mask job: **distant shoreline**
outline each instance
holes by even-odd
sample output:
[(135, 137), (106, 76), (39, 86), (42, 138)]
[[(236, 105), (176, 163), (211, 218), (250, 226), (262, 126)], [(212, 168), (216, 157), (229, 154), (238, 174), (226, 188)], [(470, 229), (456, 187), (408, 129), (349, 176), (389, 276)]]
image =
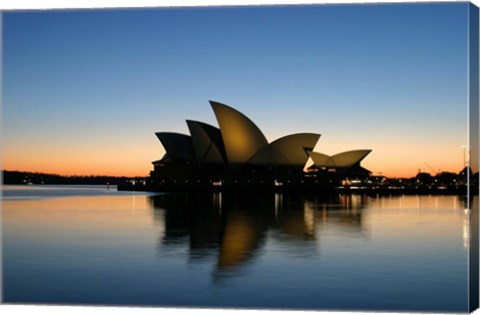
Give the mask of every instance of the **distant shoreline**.
[[(467, 187), (439, 189), (437, 188), (426, 189), (390, 188), (366, 188), (362, 187), (358, 188), (339, 187), (325, 188), (302, 186), (278, 187), (247, 187), (243, 186), (239, 187), (232, 186), (228, 187), (186, 186), (180, 186), (158, 187), (151, 185), (143, 185), (121, 184), (116, 187), (120, 191), (136, 191), (157, 192), (186, 193), (190, 192), (194, 193), (207, 192), (248, 193), (294, 193), (317, 194), (355, 194), (378, 195), (452, 195), (467, 196)], [(475, 194), (475, 189), (471, 189), (472, 195), (478, 195), (478, 190)]]
[[(219, 186), (213, 186), (206, 183), (202, 184), (180, 184), (158, 185), (152, 184), (148, 177), (104, 176), (64, 176), (55, 174), (51, 174), (2, 170), (3, 179), (2, 184), (7, 185), (110, 185), (116, 185), (119, 191), (174, 192), (182, 193), (187, 192), (237, 192), (280, 193), (348, 194), (391, 195), (467, 195), (468, 190), (466, 185), (448, 186), (442, 186), (436, 185), (417, 187), (407, 186), (403, 186), (409, 179), (398, 179), (389, 186), (376, 185), (364, 186), (341, 186), (327, 187), (306, 182), (305, 184), (294, 184), (278, 186), (264, 185), (243, 185), (235, 184)], [(470, 193), (473, 195), (478, 195), (479, 190), (477, 185), (470, 185)], [(398, 183), (403, 180), (402, 186)]]
[(31, 184), (40, 185), (108, 185), (106, 184), (117, 185), (132, 180), (145, 179), (146, 177), (109, 176), (98, 176), (94, 175), (80, 176), (76, 175), (68, 176), (53, 174), (31, 172), (17, 171), (12, 171), (2, 170), (2, 184), (9, 185), (27, 185)]

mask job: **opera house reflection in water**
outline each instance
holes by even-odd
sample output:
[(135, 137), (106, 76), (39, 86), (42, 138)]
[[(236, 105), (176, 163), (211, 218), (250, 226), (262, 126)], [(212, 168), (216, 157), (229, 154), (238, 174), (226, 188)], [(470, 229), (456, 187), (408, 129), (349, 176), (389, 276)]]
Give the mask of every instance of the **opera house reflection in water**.
[[(317, 195), (283, 194), (239, 194), (222, 192), (178, 194), (120, 193), (101, 188), (31, 187), (5, 189), (2, 202), (4, 226), (4, 300), (10, 303), (27, 303), (182, 306), (290, 309), (403, 310), (463, 312), (467, 310), (467, 293), (469, 236), (478, 234), (478, 226), (469, 226), (469, 222), (478, 218), (478, 212), (465, 210), (464, 200), (458, 196), (371, 196), (356, 194)], [(478, 196), (473, 197), (473, 206), (478, 206)]]
[(159, 244), (164, 252), (170, 247), (181, 246), (188, 242), (188, 261), (194, 263), (206, 257), (216, 256), (216, 264), (214, 268), (214, 279), (235, 275), (261, 254), (268, 237), (275, 242), (281, 242), (283, 247), (294, 249), (295, 255), (308, 256), (321, 254), (321, 248), (317, 247), (317, 230), (333, 228), (356, 237), (369, 238), (368, 229), (362, 223), (362, 210), (369, 200), (366, 196), (352, 195), (343, 195), (306, 198), (300, 195), (268, 194), (241, 194), (216, 192), (211, 194), (168, 194), (148, 197), (154, 212), (154, 217), (165, 224), (164, 235), (160, 236)]

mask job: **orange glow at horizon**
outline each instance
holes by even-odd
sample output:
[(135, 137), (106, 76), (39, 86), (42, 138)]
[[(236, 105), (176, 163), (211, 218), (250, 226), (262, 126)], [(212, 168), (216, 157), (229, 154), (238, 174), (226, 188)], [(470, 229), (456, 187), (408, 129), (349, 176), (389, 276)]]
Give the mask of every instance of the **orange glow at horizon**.
[(139, 176), (143, 177), (148, 176), (152, 168), (151, 162), (159, 159), (163, 156), (164, 151), (159, 143), (154, 139), (153, 143), (142, 143), (117, 145), (82, 147), (68, 147), (53, 145), (42, 148), (38, 147), (34, 148), (22, 145), (17, 145), (7, 150), (2, 150), (2, 169), (12, 171), (22, 171), (55, 174), (66, 176), (71, 176), (75, 175), (82, 176), (94, 175), (99, 176), (125, 176), (130, 177)]
[[(51, 155), (47, 152), (39, 153), (32, 159), (27, 155), (3, 152), (2, 170), (20, 171), (56, 174), (66, 176), (86, 176), (90, 175), (101, 176), (124, 176), (131, 177), (138, 176), (143, 177), (148, 176), (153, 167), (151, 162), (160, 159), (163, 155), (163, 150), (158, 148), (150, 149), (144, 148), (144, 150), (139, 150), (134, 154), (129, 155), (121, 154), (123, 150), (104, 152), (93, 149), (89, 155), (77, 155), (75, 151), (60, 156), (55, 154)], [(416, 176), (419, 169), (423, 172), (434, 174), (432, 170), (427, 167), (426, 162), (437, 172), (443, 171), (457, 173), (462, 169), (462, 163), (457, 161), (458, 157), (451, 153), (445, 152), (441, 160), (429, 160), (420, 156), (410, 155), (396, 156), (380, 150), (374, 150), (360, 163), (363, 167), (371, 171), (373, 175), (381, 175), (389, 177), (407, 178)], [(449, 160), (445, 158), (451, 156)]]
[(373, 175), (381, 175), (389, 177), (406, 178), (415, 177), (419, 170), (434, 175), (440, 172), (447, 172), (458, 173), (464, 168), (463, 161), (463, 151), (457, 139), (432, 139), (429, 137), (422, 137), (386, 135), (357, 135), (350, 135), (351, 140), (346, 143), (347, 136), (330, 136), (321, 138), (315, 147), (315, 151), (331, 155), (342, 152), (359, 149), (372, 149), (372, 152), (361, 161), (361, 166), (371, 171)]
[[(151, 162), (160, 159), (165, 152), (161, 144), (152, 134), (149, 138), (144, 136), (133, 139), (95, 139), (91, 141), (82, 140), (73, 141), (45, 142), (41, 143), (25, 140), (21, 142), (13, 141), (4, 141), (2, 149), (2, 170), (21, 171), (56, 174), (70, 176), (74, 175), (85, 176), (89, 175), (124, 176), (130, 177), (139, 176), (143, 177), (148, 176), (153, 167)], [(417, 174), (419, 169), (423, 172), (431, 173), (443, 171), (457, 173), (463, 169), (463, 150), (457, 139), (451, 139), (445, 138), (433, 141), (427, 137), (409, 137), (391, 135), (363, 135), (357, 134), (342, 134), (323, 136), (319, 139), (315, 151), (331, 155), (346, 151), (361, 149), (373, 149), (361, 163), (363, 167), (371, 171), (373, 175), (380, 175), (405, 178), (413, 177)], [(268, 140), (271, 142), (280, 136)]]

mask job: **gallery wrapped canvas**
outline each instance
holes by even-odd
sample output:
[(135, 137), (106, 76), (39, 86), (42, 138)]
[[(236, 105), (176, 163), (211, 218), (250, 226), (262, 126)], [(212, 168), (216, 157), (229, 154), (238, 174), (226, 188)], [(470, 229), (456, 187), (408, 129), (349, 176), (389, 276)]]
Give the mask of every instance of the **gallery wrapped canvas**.
[(2, 11), (2, 257), (2, 303), (13, 305), (50, 305), (285, 310), (465, 313), (478, 308), (479, 74), (479, 8), (468, 2), (430, 3), (312, 4)]

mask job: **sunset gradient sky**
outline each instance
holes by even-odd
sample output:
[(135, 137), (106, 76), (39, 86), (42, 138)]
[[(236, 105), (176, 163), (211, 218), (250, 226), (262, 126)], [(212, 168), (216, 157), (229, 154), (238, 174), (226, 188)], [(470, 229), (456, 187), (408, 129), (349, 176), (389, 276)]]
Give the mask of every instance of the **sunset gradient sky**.
[(154, 134), (158, 131), (189, 132), (184, 119), (199, 120), (217, 126), (208, 99), (231, 105), (253, 120), (270, 141), (290, 133), (311, 132), (322, 134), (315, 150), (328, 154), (357, 149), (373, 149), (361, 164), (375, 174), (381, 173), (388, 176), (414, 176), (419, 169), (430, 172), (425, 162), (435, 170), (459, 172), (463, 166), (463, 145), (467, 144), (467, 103), (468, 3), (287, 6), (160, 9), (139, 9), (11, 12), (3, 13), (3, 66), (2, 169), (65, 174), (147, 176), (152, 167), (150, 162), (162, 158), (164, 151)]

